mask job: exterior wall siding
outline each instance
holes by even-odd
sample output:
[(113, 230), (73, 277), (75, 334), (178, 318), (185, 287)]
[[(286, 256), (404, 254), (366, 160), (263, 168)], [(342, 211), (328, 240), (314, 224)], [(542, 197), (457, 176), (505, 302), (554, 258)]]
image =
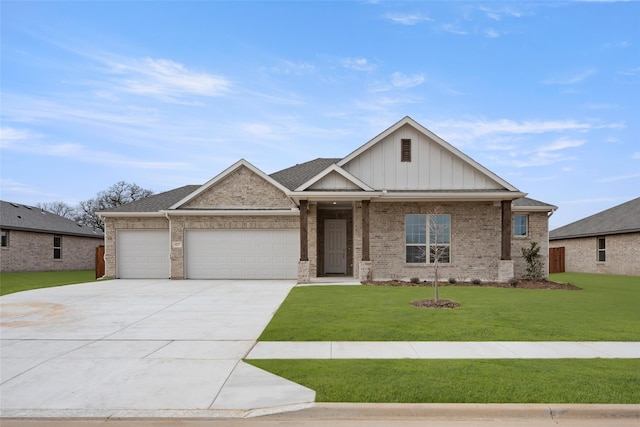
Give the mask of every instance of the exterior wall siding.
[(9, 230), (9, 246), (0, 249), (0, 272), (58, 271), (69, 270), (83, 270), (95, 268), (95, 248), (104, 244), (104, 240), (100, 238), (62, 235), (62, 259), (53, 259), (53, 246), (54, 236), (59, 234), (40, 233), (15, 230)]
[(597, 251), (598, 237), (590, 237), (571, 239), (554, 240), (550, 242), (550, 247), (565, 247), (565, 272), (576, 272), (602, 274), (610, 274), (640, 276), (640, 232), (615, 235), (599, 236), (605, 237), (606, 247), (606, 262), (597, 262)]

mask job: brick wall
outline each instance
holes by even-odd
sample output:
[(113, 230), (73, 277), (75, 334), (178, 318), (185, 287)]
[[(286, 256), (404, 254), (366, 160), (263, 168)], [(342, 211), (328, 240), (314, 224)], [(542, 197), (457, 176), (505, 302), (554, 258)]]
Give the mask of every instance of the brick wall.
[[(451, 214), (451, 263), (439, 265), (439, 275), (444, 281), (451, 277), (460, 280), (471, 280), (476, 278), (485, 281), (498, 279), (498, 268), (501, 255), (501, 207), (491, 202), (453, 202), (449, 203), (372, 203), (370, 215), (371, 227), (371, 258), (373, 262), (372, 273), (374, 279), (379, 280), (396, 278), (405, 280), (415, 277), (425, 280), (432, 280), (434, 275), (433, 266), (410, 264), (405, 263), (405, 214), (426, 214), (438, 208), (441, 213)], [(530, 237), (516, 241), (512, 237), (512, 258), (515, 264), (516, 278), (522, 275), (525, 264), (519, 248), (535, 238), (541, 246), (541, 253), (545, 258), (545, 272), (548, 258), (547, 233), (547, 213), (531, 213), (530, 218)]]
[(516, 214), (524, 214), (528, 215), (528, 235), (525, 237), (520, 237), (512, 236), (512, 242), (511, 249), (514, 262), (514, 269), (515, 277), (520, 278), (525, 274), (527, 265), (525, 260), (522, 255), (522, 247), (529, 248), (533, 240), (541, 247), (539, 254), (543, 257), (543, 276), (548, 277), (548, 255), (549, 251), (548, 238), (548, 216), (547, 212), (532, 212), (528, 213), (522, 212), (515, 213)]
[(97, 238), (62, 235), (62, 258), (54, 261), (53, 254), (53, 248), (54, 234), (9, 230), (9, 247), (0, 249), (0, 272), (54, 271), (95, 269), (95, 248), (103, 244), (103, 238)]
[(555, 240), (550, 242), (550, 247), (565, 247), (565, 271), (602, 274), (612, 274), (640, 276), (640, 232), (605, 236), (606, 250), (606, 262), (597, 262), (597, 237), (590, 237), (573, 239)]
[(235, 209), (258, 208), (273, 208), (288, 209), (296, 207), (283, 192), (247, 168), (241, 167), (227, 176), (221, 181), (182, 207), (189, 208)]

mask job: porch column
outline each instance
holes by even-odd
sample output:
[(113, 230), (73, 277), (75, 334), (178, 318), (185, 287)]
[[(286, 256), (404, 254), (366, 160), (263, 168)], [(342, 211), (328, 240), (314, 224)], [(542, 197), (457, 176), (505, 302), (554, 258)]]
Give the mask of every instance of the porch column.
[(370, 261), (370, 223), (369, 216), (370, 200), (363, 200), (362, 203), (362, 261)]
[(300, 203), (300, 261), (309, 261), (308, 250), (308, 200), (301, 200)]
[(504, 200), (501, 202), (502, 212), (502, 224), (501, 239), (502, 243), (501, 248), (501, 260), (511, 260), (511, 240), (512, 218), (511, 206), (512, 202), (509, 200)]

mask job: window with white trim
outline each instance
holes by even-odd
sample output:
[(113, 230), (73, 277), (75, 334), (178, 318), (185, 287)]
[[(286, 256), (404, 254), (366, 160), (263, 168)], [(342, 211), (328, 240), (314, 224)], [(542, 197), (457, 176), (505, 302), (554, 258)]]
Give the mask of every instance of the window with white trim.
[(405, 218), (405, 262), (413, 264), (426, 264), (428, 259), (428, 264), (434, 264), (436, 260), (440, 263), (450, 263), (451, 227), (451, 214), (409, 214)]
[(513, 235), (517, 237), (526, 237), (528, 234), (528, 215), (513, 215)]
[(56, 259), (62, 259), (62, 236), (57, 236), (56, 234), (53, 239), (54, 244), (53, 245), (53, 258)]
[(1, 242), (0, 246), (3, 247), (9, 247), (9, 231), (5, 230), (2, 230), (1, 232), (0, 230)]
[(605, 237), (599, 237), (597, 240), (598, 244), (597, 249), (597, 258), (598, 262), (605, 262), (606, 260), (606, 244)]

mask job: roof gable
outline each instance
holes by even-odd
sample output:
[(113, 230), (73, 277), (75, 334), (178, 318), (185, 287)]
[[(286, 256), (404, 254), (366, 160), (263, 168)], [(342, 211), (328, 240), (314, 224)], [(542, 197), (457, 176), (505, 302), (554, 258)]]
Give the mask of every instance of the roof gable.
[(550, 239), (554, 240), (612, 234), (618, 234), (636, 232), (640, 232), (640, 197), (616, 206), (556, 229), (550, 232)]
[(295, 190), (296, 191), (314, 190), (319, 191), (343, 191), (347, 190), (374, 191), (363, 182), (335, 164), (333, 164), (322, 172), (318, 174)]
[[(481, 190), (504, 190), (518, 192), (516, 188), (407, 116), (347, 156), (338, 163), (343, 169), (364, 182), (375, 190), (404, 191)], [(411, 140), (411, 161), (401, 161), (401, 142), (404, 138)]]
[(286, 194), (287, 189), (282, 185), (242, 158), (237, 162), (187, 196), (170, 207), (170, 209), (289, 209), (295, 206)]
[(287, 188), (292, 191), (301, 186), (323, 171), (331, 165), (336, 163), (342, 159), (338, 158), (318, 158), (313, 160), (281, 170), (270, 175), (273, 179), (277, 181)]
[(39, 208), (10, 202), (0, 201), (0, 228), (28, 231), (41, 232), (64, 235), (69, 235), (102, 238), (103, 233), (86, 226), (78, 224), (74, 221), (41, 209)]

